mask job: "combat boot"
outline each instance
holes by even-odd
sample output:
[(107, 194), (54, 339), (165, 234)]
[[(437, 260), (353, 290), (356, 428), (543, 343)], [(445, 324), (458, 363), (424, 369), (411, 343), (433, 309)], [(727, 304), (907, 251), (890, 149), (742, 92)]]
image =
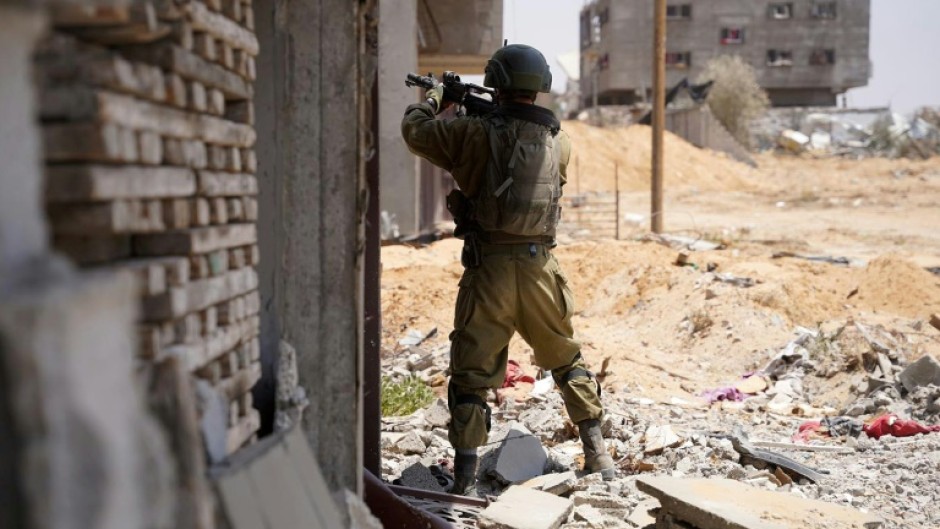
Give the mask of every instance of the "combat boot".
[(604, 441), (599, 420), (595, 419), (588, 419), (578, 423), (579, 433), (582, 442), (585, 459), (585, 470), (592, 473), (597, 472), (601, 473), (603, 480), (607, 481), (612, 480), (615, 476), (615, 466), (612, 458), (607, 451), (605, 441)]
[(450, 491), (451, 494), (464, 495), (469, 489), (475, 485), (477, 469), (478, 457), (475, 450), (471, 451), (466, 451), (458, 450), (454, 460), (454, 484)]

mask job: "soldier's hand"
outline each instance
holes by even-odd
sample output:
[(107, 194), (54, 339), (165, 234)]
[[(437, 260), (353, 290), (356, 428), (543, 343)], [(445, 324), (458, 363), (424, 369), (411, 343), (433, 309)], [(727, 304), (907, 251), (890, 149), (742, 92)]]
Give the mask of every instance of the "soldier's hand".
[(439, 114), (452, 104), (448, 101), (444, 102), (444, 87), (442, 83), (426, 91), (426, 96), (428, 103), (434, 106), (435, 114)]

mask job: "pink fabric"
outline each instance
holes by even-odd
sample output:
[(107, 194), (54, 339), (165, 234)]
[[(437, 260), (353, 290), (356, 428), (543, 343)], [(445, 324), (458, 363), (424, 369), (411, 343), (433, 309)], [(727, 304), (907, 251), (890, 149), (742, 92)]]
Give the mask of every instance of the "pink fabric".
[(743, 393), (735, 387), (725, 387), (706, 391), (701, 394), (702, 398), (706, 399), (710, 404), (719, 401), (741, 401), (747, 398), (747, 395)]
[(530, 383), (534, 383), (535, 379), (531, 376), (525, 375), (520, 365), (514, 360), (509, 360), (507, 366), (506, 374), (501, 388), (506, 388), (515, 387), (519, 382)]

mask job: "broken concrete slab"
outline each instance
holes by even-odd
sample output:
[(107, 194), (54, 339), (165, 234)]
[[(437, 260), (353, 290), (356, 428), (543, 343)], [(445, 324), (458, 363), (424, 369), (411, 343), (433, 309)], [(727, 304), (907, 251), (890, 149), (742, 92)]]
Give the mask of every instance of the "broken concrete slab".
[(936, 385), (940, 386), (940, 364), (932, 355), (926, 355), (911, 364), (900, 373), (899, 379), (903, 386), (910, 392), (915, 390), (916, 388), (931, 385)]
[(493, 503), (484, 510), (479, 519), (479, 527), (483, 529), (557, 529), (566, 521), (574, 506), (571, 500), (563, 498), (547, 493), (520, 486), (513, 486), (508, 489)]
[(536, 477), (521, 483), (522, 486), (557, 495), (562, 495), (572, 490), (573, 486), (578, 480), (576, 473), (571, 471), (560, 473), (551, 473)]
[(885, 523), (879, 517), (850, 508), (815, 500), (806, 499), (784, 493), (762, 490), (729, 479), (687, 479), (664, 477), (642, 477), (637, 480), (637, 486), (640, 490), (657, 498), (662, 505), (661, 514), (670, 515), (698, 529), (878, 529)]
[(672, 448), (682, 443), (682, 439), (675, 433), (670, 425), (653, 425), (648, 428), (645, 433), (645, 441), (644, 452), (647, 454), (656, 454), (660, 453), (667, 448)]
[(600, 509), (610, 509), (629, 510), (630, 506), (629, 502), (621, 497), (604, 492), (588, 490), (576, 492), (570, 496), (576, 506), (587, 505)]
[(437, 492), (446, 492), (429, 469), (419, 462), (417, 462), (405, 469), (401, 474), (401, 484), (406, 487)]
[(502, 443), (494, 471), (497, 478), (507, 483), (517, 483), (543, 474), (547, 461), (547, 455), (539, 439), (522, 427), (518, 426), (511, 429)]

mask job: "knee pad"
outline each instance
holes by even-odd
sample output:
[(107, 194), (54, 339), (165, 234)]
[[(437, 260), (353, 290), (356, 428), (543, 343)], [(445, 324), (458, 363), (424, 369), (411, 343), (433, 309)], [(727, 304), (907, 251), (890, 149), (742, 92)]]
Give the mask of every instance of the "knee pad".
[(582, 368), (575, 368), (570, 370), (562, 376), (556, 376), (553, 371), (553, 376), (559, 386), (567, 386), (572, 379), (582, 377), (587, 378), (594, 382), (596, 388), (596, 392), (599, 398), (601, 395), (601, 386), (594, 373)]
[(477, 395), (472, 393), (460, 393), (457, 387), (451, 383), (448, 387), (448, 406), (452, 413), (457, 406), (464, 405), (474, 405), (480, 407), (484, 412), (487, 432), (491, 431), (492, 421), (492, 412), (490, 406), (486, 403), (484, 399)]

